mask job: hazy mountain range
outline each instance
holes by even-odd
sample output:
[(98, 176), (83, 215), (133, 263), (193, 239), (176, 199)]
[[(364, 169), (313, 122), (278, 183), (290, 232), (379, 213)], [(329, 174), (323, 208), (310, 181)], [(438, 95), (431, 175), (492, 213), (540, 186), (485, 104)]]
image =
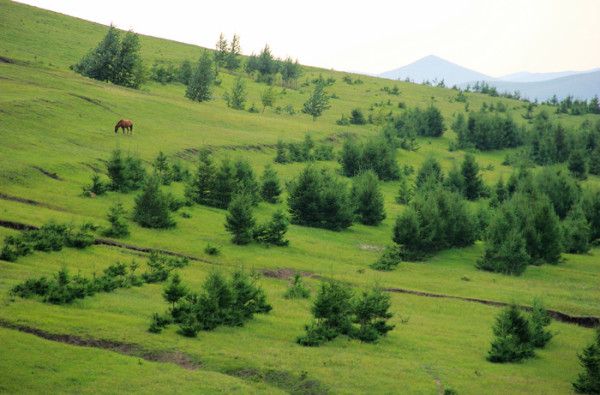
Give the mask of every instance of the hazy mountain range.
[(431, 81), (431, 82), (444, 80), (446, 87), (456, 85), (463, 88), (477, 81), (486, 81), (489, 85), (494, 86), (501, 92), (510, 92), (519, 91), (523, 97), (531, 99), (545, 100), (555, 95), (560, 99), (570, 95), (580, 99), (589, 99), (596, 95), (600, 95), (600, 68), (584, 71), (568, 71), (544, 73), (519, 72), (496, 78), (461, 66), (433, 55), (430, 55), (405, 66), (379, 74), (379, 76), (384, 78), (405, 80), (407, 78), (415, 82)]

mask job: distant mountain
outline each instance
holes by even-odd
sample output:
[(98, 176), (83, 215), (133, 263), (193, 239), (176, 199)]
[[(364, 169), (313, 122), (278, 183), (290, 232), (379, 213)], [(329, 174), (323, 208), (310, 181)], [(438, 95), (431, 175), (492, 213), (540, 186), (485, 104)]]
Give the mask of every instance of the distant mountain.
[[(486, 81), (489, 85), (494, 86), (500, 92), (511, 92), (519, 91), (522, 96), (533, 100), (536, 99), (542, 101), (550, 98), (555, 94), (558, 99), (562, 99), (569, 95), (579, 99), (590, 99), (596, 95), (600, 96), (600, 70), (582, 74), (578, 73), (564, 77), (534, 82), (523, 82), (501, 81), (497, 80), (491, 81)], [(461, 84), (460, 87), (464, 87), (468, 84)]]
[(585, 74), (597, 71), (600, 71), (600, 68), (596, 68), (591, 70), (581, 71), (568, 71), (556, 72), (542, 73), (520, 72), (511, 74), (504, 76), (498, 78), (498, 80), (504, 81), (515, 82), (537, 82), (550, 80), (579, 74)]
[(473, 81), (485, 81), (490, 80), (493, 78), (483, 74), (458, 65), (433, 55), (430, 55), (405, 66), (379, 74), (379, 77), (391, 79), (399, 79), (403, 80), (409, 77), (412, 81), (420, 83), (424, 81), (444, 80), (446, 86), (451, 86)]

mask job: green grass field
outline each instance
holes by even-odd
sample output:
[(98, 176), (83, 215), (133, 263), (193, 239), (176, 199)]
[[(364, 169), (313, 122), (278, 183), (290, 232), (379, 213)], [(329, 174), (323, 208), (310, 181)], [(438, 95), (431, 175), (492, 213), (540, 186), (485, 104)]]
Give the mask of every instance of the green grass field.
[[(177, 335), (173, 326), (158, 336), (147, 332), (151, 313), (166, 310), (160, 283), (98, 295), (62, 307), (8, 296), (9, 289), (26, 278), (51, 275), (64, 266), (72, 272), (93, 275), (117, 260), (146, 259), (140, 254), (114, 247), (96, 245), (84, 250), (67, 249), (51, 253), (36, 252), (13, 263), (0, 261), (0, 319), (54, 333), (133, 343), (147, 350), (184, 352), (202, 363), (198, 370), (187, 370), (170, 362), (152, 362), (106, 350), (64, 344), (0, 327), (0, 393), (58, 393), (171, 392), (272, 393), (301, 391), (278, 377), (306, 377), (332, 393), (441, 393), (449, 387), (461, 394), (513, 393), (534, 394), (568, 393), (579, 370), (577, 352), (592, 339), (593, 330), (553, 321), (554, 340), (533, 359), (517, 364), (492, 364), (485, 360), (497, 307), (462, 301), (392, 293), (393, 331), (376, 345), (341, 338), (318, 348), (303, 348), (294, 342), (310, 318), (310, 301), (285, 300), (286, 279), (264, 278), (260, 280), (274, 309), (267, 315), (260, 315), (241, 328), (220, 328), (191, 339)], [(195, 165), (194, 149), (209, 145), (217, 158), (246, 158), (258, 174), (274, 159), (276, 140), (300, 141), (308, 131), (317, 140), (331, 138), (340, 149), (339, 134), (349, 132), (361, 137), (377, 135), (377, 126), (337, 126), (335, 120), (357, 107), (367, 110), (373, 103), (390, 100), (395, 111), (400, 100), (410, 107), (427, 105), (433, 100), (442, 111), (448, 128), (454, 113), (464, 110), (464, 103), (455, 102), (456, 91), (362, 76), (363, 85), (348, 85), (341, 79), (346, 73), (305, 67), (301, 82), (321, 75), (337, 79), (328, 90), (340, 98), (331, 100), (331, 108), (315, 121), (299, 112), (311, 88), (277, 90), (277, 106), (293, 105), (296, 115), (277, 115), (272, 109), (256, 114), (228, 109), (222, 97), (236, 77), (222, 72), (212, 102), (197, 103), (184, 99), (184, 85), (147, 83), (138, 91), (87, 79), (68, 69), (105, 35), (107, 27), (15, 3), (0, 0), (0, 111), (0, 194), (41, 202), (41, 206), (0, 198), (0, 220), (40, 225), (50, 220), (106, 226), (106, 210), (118, 200), (131, 211), (135, 194), (109, 193), (92, 199), (81, 196), (82, 188), (116, 147), (139, 155), (149, 165), (160, 149), (171, 158), (180, 158), (192, 170)], [(393, 222), (404, 206), (394, 203), (398, 182), (383, 183), (387, 219), (377, 228), (356, 224), (341, 233), (292, 225), (288, 233), (290, 247), (234, 246), (224, 228), (225, 211), (198, 205), (183, 209), (191, 218), (175, 215), (177, 227), (170, 230), (149, 230), (130, 223), (131, 235), (122, 241), (139, 246), (165, 249), (202, 258), (180, 271), (185, 283), (197, 289), (211, 270), (288, 268), (346, 281), (358, 289), (375, 285), (528, 305), (534, 297), (541, 297), (548, 308), (574, 315), (600, 316), (600, 250), (596, 248), (586, 255), (566, 255), (559, 265), (530, 266), (520, 278), (479, 271), (473, 266), (483, 251), (482, 241), (469, 248), (444, 251), (423, 263), (404, 262), (393, 272), (377, 272), (368, 267), (390, 242)], [(450, 129), (440, 139), (418, 139), (421, 147), (417, 152), (398, 151), (398, 163), (417, 167), (429, 155), (435, 155), (447, 170), (462, 159), (464, 151), (449, 152), (448, 145), (455, 136)], [(171, 61), (196, 60), (201, 52), (198, 47), (150, 37), (141, 37), (143, 59), (148, 66), (158, 59)], [(477, 154), (487, 184), (508, 176), (513, 169), (501, 164), (508, 150)], [(470, 108), (479, 108), (483, 102), (504, 102), (520, 123), (525, 112), (524, 102), (469, 93)], [(112, 127), (119, 118), (132, 118), (136, 124), (133, 136), (115, 135)], [(303, 168), (304, 164), (273, 165), (284, 182), (291, 179)], [(267, 86), (248, 80), (249, 103), (260, 104), (260, 94)], [(285, 204), (272, 205), (262, 202), (256, 210), (260, 221)], [(203, 252), (207, 243), (222, 246), (222, 255), (213, 258)], [(565, 126), (578, 126), (587, 116), (560, 116)], [(176, 183), (164, 189), (183, 197), (184, 185)], [(399, 86), (400, 96), (387, 95), (381, 88)], [(246, 370), (273, 374), (249, 375), (234, 373)], [(319, 281), (306, 279), (314, 294)], [(339, 165), (332, 160), (321, 164), (338, 170)], [(0, 238), (17, 232), (0, 228)], [(39, 169), (59, 175), (59, 180), (48, 177)], [(599, 183), (600, 179), (591, 177), (586, 183)]]

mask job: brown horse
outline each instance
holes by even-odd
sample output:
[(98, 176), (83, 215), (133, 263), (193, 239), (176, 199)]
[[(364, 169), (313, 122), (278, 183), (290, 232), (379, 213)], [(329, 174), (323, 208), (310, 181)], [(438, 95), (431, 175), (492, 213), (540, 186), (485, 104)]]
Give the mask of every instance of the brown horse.
[(133, 131), (133, 123), (131, 120), (127, 119), (122, 119), (117, 122), (117, 123), (114, 130), (115, 130), (115, 135), (120, 127), (121, 128), (124, 135), (127, 130), (131, 135)]

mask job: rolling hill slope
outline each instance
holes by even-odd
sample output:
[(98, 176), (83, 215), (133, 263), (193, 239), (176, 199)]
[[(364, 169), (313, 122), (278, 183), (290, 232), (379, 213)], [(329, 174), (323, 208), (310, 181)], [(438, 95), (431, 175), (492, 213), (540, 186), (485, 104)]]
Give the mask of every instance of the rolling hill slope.
[[(569, 255), (558, 265), (531, 266), (522, 277), (509, 277), (477, 270), (474, 265), (484, 249), (481, 241), (467, 248), (446, 250), (425, 262), (404, 262), (393, 272), (378, 272), (368, 267), (390, 242), (395, 218), (405, 207), (395, 202), (399, 182), (381, 182), (387, 217), (377, 228), (356, 224), (342, 232), (292, 225), (288, 232), (290, 247), (235, 246), (224, 228), (225, 210), (199, 205), (187, 206), (174, 215), (178, 226), (167, 231), (141, 228), (128, 218), (131, 235), (117, 243), (99, 243), (82, 250), (66, 248), (58, 252), (35, 252), (14, 262), (0, 261), (0, 338), (3, 348), (0, 358), (0, 392), (174, 392), (281, 393), (439, 393), (451, 388), (460, 393), (568, 393), (579, 370), (576, 354), (594, 335), (590, 328), (554, 321), (550, 328), (559, 335), (536, 358), (520, 364), (490, 364), (485, 359), (498, 306), (463, 299), (530, 305), (533, 298), (542, 295), (547, 307), (574, 316), (600, 316), (598, 248), (589, 255)], [(115, 148), (139, 155), (147, 169), (160, 150), (192, 171), (196, 166), (198, 148), (209, 147), (217, 158), (247, 158), (258, 176), (271, 163), (284, 183), (296, 176), (305, 164), (273, 164), (277, 140), (300, 142), (308, 132), (317, 141), (331, 141), (337, 151), (348, 134), (360, 139), (380, 133), (377, 124), (340, 126), (335, 121), (356, 107), (374, 115), (401, 112), (400, 106), (423, 107), (434, 102), (444, 115), (447, 130), (441, 138), (419, 138), (420, 150), (397, 152), (397, 162), (416, 169), (430, 155), (437, 157), (446, 171), (462, 160), (464, 152), (447, 149), (455, 136), (450, 127), (454, 114), (465, 110), (464, 103), (456, 101), (456, 91), (351, 74), (363, 83), (349, 84), (342, 79), (348, 74), (304, 66), (298, 89), (276, 89), (276, 106), (294, 108), (294, 115), (268, 108), (261, 114), (227, 108), (223, 97), (239, 75), (222, 72), (212, 101), (197, 104), (184, 98), (184, 85), (147, 83), (138, 91), (84, 78), (68, 69), (102, 38), (107, 27), (16, 3), (0, 0), (0, 223), (0, 238), (17, 234), (14, 224), (41, 225), (51, 220), (76, 224), (87, 222), (107, 227), (106, 211), (118, 201), (131, 213), (136, 193), (109, 193), (91, 198), (81, 194), (95, 172), (106, 178), (106, 160)], [(274, 309), (240, 327), (222, 327), (190, 339), (177, 334), (174, 325), (159, 335), (147, 332), (152, 313), (166, 311), (162, 284), (147, 284), (94, 295), (63, 306), (9, 296), (10, 288), (31, 277), (52, 276), (64, 266), (72, 273), (93, 277), (115, 262), (145, 262), (150, 249), (166, 250), (195, 258), (180, 273), (185, 284), (196, 291), (212, 271), (230, 272), (239, 267), (263, 273), (259, 281)], [(358, 291), (375, 284), (391, 289), (394, 331), (374, 345), (341, 337), (323, 347), (303, 348), (294, 342), (310, 321), (310, 308), (321, 277), (342, 280)], [(147, 67), (157, 59), (176, 63), (199, 58), (202, 48), (143, 35), (142, 54)], [(330, 109), (315, 121), (300, 111), (311, 90), (310, 81), (320, 75), (336, 80), (326, 91), (335, 94)], [(476, 153), (486, 183), (508, 178), (513, 168), (501, 165), (508, 151)], [(526, 103), (467, 93), (471, 109), (502, 101), (519, 123), (525, 123)], [(303, 272), (312, 300), (284, 299), (291, 272)], [(248, 104), (257, 103), (267, 86), (242, 74), (248, 90)], [(286, 209), (285, 194), (279, 204), (260, 203), (255, 212), (259, 221), (267, 220), (276, 209)], [(113, 133), (114, 122), (124, 117), (135, 120), (133, 136)], [(570, 128), (599, 117), (550, 115)], [(186, 185), (175, 181), (162, 189), (182, 199)], [(314, 165), (339, 170), (338, 161), (320, 161)], [(204, 252), (208, 244), (221, 247), (217, 257)], [(385, 93), (396, 85), (400, 95)], [(450, 298), (427, 297), (439, 293)], [(600, 183), (593, 176), (587, 183)]]

